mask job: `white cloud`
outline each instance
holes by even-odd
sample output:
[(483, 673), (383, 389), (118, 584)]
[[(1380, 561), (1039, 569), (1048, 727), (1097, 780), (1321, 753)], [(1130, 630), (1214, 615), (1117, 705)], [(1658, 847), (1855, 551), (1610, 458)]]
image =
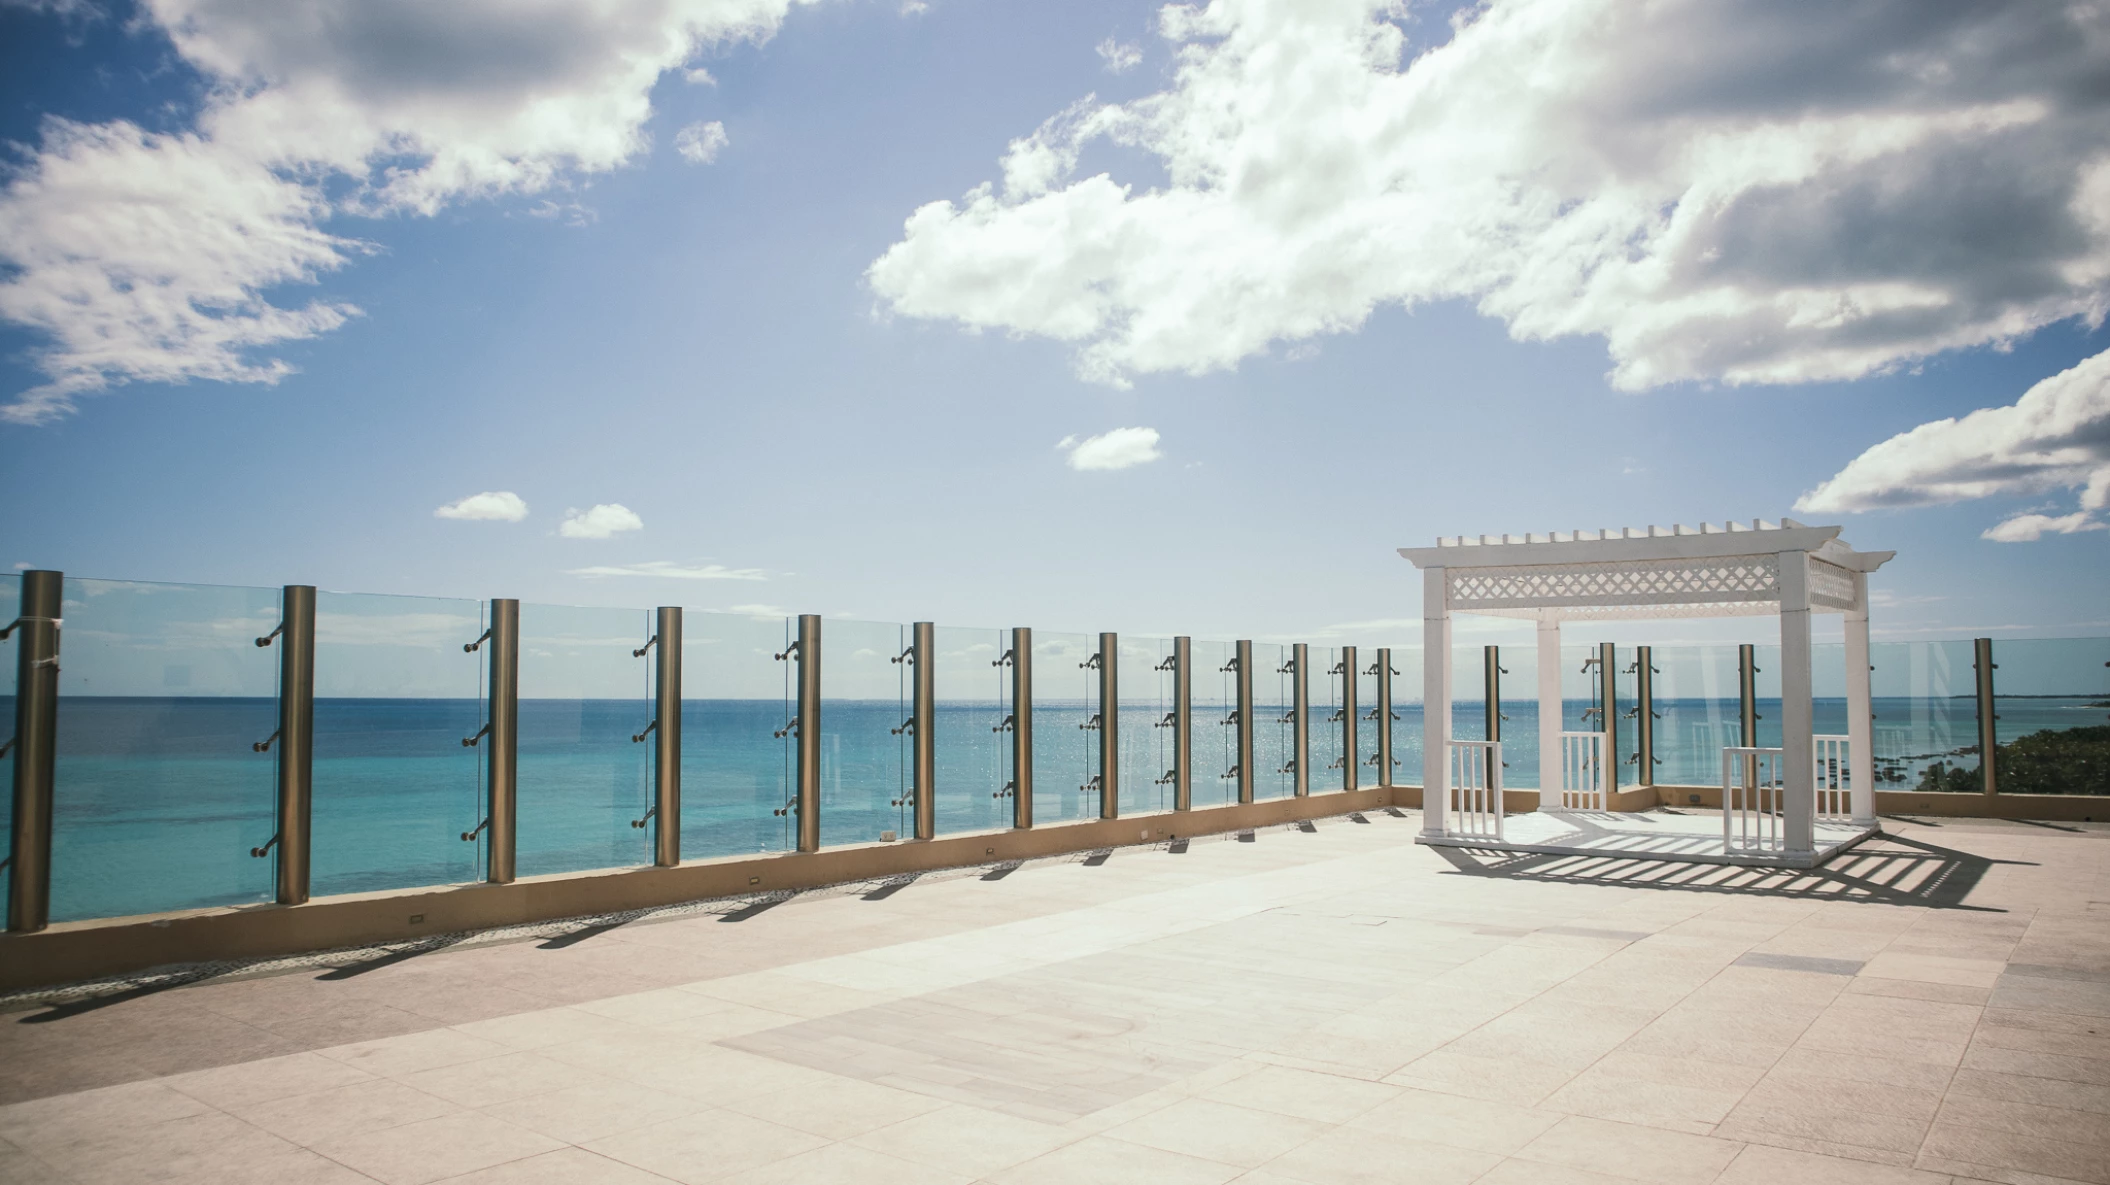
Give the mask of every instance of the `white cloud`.
[(601, 565), (568, 570), (566, 574), (590, 578), (617, 577), (643, 577), (690, 580), (729, 580), (764, 581), (769, 578), (762, 569), (736, 569), (717, 564), (685, 564), (672, 561), (648, 561), (629, 565)]
[(900, 15), (904, 17), (912, 17), (924, 15), (930, 11), (930, 5), (924, 0), (903, 0), (899, 9)]
[(2033, 542), (2048, 533), (2065, 534), (2110, 530), (2110, 524), (2094, 519), (2089, 511), (2078, 511), (2067, 515), (2054, 517), (2036, 513), (2026, 513), (2011, 517), (1981, 533), (1982, 538), (1999, 542)]
[(1068, 465), (1074, 470), (1120, 470), (1154, 461), (1163, 456), (1157, 446), (1161, 437), (1153, 427), (1122, 427), (1102, 434), (1081, 439), (1073, 435), (1058, 442), (1057, 448), (1066, 452)]
[(693, 164), (711, 164), (730, 141), (722, 121), (692, 123), (680, 129), (676, 137), (676, 147), (680, 157)]
[(587, 510), (567, 509), (558, 529), (559, 535), (568, 538), (593, 539), (607, 539), (620, 532), (638, 530), (644, 527), (641, 518), (634, 512), (619, 504), (597, 504)]
[(269, 347), (335, 330), (360, 310), (332, 298), (287, 301), (284, 286), (311, 284), (370, 248), (322, 229), (334, 214), (432, 214), (452, 202), (532, 194), (628, 163), (644, 150), (654, 82), (709, 47), (770, 37), (794, 0), (460, 0), (440, 5), (414, 0), (144, 0), (139, 20), (159, 27), (207, 84), (205, 103), (189, 129), (154, 133), (121, 119), (92, 125), (49, 117), (33, 155), (0, 192), (0, 316), (45, 338), (30, 358), (48, 380), (0, 409), (5, 419), (35, 423), (66, 413), (79, 395), (130, 382), (276, 382), (292, 371)]
[(1139, 64), (1144, 56), (1140, 46), (1132, 43), (1122, 43), (1109, 36), (1095, 48), (1103, 63), (1103, 67), (1107, 72), (1117, 74), (1124, 73)]
[(1985, 538), (2006, 542), (2032, 541), (2047, 533), (2068, 534), (2105, 527), (2094, 515), (2110, 506), (2110, 351), (2035, 384), (2013, 405), (1981, 409), (1963, 417), (1931, 421), (1873, 446), (1796, 502), (1796, 510), (1826, 513), (1927, 505), (2006, 495), (2036, 495), (2062, 489), (2079, 489), (2079, 512), (2055, 518), (2034, 512), (2017, 515), (1984, 533)]
[[(1215, 371), (1281, 343), (1357, 329), (1377, 307), (1462, 297), (1527, 341), (1590, 333), (1606, 338), (1617, 386), (1635, 389), (1684, 380), (1773, 383), (1859, 377), (1948, 349), (2010, 341), (2061, 318), (2101, 319), (2110, 303), (2110, 96), (2094, 83), (2110, 50), (2110, 20), (2100, 3), (1929, 6), (1917, 0), (1806, 7), (1758, 0), (1496, 0), (1466, 8), (1448, 43), (1411, 57), (1404, 7), (1391, 0), (1220, 0), (1162, 8), (1159, 26), (1179, 61), (1171, 88), (1124, 105), (1086, 99), (1010, 145), (997, 184), (918, 208), (867, 278), (892, 311), (1073, 342), (1082, 375), (1119, 384), (1135, 373)], [(1100, 140), (1152, 154), (1166, 179), (1141, 186), (1075, 173), (1084, 149)]]
[(434, 512), (435, 517), (456, 520), (517, 522), (527, 518), (528, 506), (516, 493), (509, 491), (485, 491), (436, 508)]

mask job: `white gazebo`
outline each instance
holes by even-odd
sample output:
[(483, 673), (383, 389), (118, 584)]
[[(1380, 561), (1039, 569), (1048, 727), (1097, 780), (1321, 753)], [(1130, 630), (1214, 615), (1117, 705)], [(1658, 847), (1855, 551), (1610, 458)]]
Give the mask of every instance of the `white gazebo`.
[[(1811, 868), (1875, 832), (1867, 577), (1896, 553), (1856, 551), (1839, 540), (1840, 527), (1810, 527), (1787, 521), (1443, 538), (1436, 547), (1399, 549), (1424, 575), (1424, 843), (1511, 851), (1634, 857)], [(1616, 755), (1605, 752), (1605, 733), (1564, 730), (1561, 688), (1561, 627), (1564, 622), (1777, 614), (1780, 620), (1781, 748), (1725, 747), (1722, 756), (1722, 817), (1717, 835), (1711, 819), (1658, 815), (1640, 827), (1608, 811), (1616, 786)], [(1502, 806), (1500, 742), (1452, 739), (1451, 616), (1455, 612), (1522, 618), (1537, 621), (1540, 813), (1507, 824)], [(1817, 736), (1813, 724), (1810, 613), (1843, 614), (1848, 735)]]

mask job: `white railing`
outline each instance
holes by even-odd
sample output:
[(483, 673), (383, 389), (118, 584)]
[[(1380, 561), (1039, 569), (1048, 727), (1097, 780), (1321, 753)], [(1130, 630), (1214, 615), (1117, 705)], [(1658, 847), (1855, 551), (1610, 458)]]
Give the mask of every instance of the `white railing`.
[(1503, 836), (1503, 810), (1501, 780), (1501, 747), (1499, 742), (1450, 740), (1448, 744), (1450, 762), (1447, 834), (1463, 837), (1501, 840)]
[(1725, 850), (1732, 852), (1776, 852), (1784, 849), (1783, 802), (1783, 752), (1782, 748), (1726, 747), (1722, 751), (1722, 804)]
[(1604, 811), (1608, 809), (1606, 798), (1605, 734), (1601, 732), (1564, 732), (1560, 732), (1560, 761), (1561, 765), (1560, 804), (1564, 810)]
[(1850, 779), (1850, 737), (1842, 735), (1820, 735), (1813, 736), (1815, 768), (1815, 793), (1814, 816), (1817, 822), (1848, 823), (1853, 815)]

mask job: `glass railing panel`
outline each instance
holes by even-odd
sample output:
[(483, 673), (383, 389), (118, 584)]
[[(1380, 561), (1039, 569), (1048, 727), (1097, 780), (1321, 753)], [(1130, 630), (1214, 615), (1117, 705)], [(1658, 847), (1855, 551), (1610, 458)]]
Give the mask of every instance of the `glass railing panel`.
[(1727, 645), (1654, 646), (1652, 652), (1653, 677), (1652, 698), (1655, 713), (1655, 783), (1659, 785), (1714, 786), (1721, 782), (1721, 749), (1741, 744), (1737, 646)]
[(1998, 793), (2110, 795), (2110, 638), (2000, 640), (1994, 644)]
[(1096, 706), (1098, 672), (1081, 667), (1097, 651), (1096, 635), (1036, 631), (1034, 637), (1033, 695), (1034, 743), (1034, 818), (1036, 825), (1098, 817), (1098, 796), (1082, 790), (1095, 771), (1098, 734), (1082, 727)]
[(486, 651), (463, 652), (488, 624), (481, 601), (322, 592), (317, 594), (315, 748), (312, 812), (312, 889), (317, 896), (472, 881), (484, 875), (484, 841), (459, 839), (483, 818), (485, 741), (468, 748), (461, 743), (482, 727)]
[(1236, 674), (1226, 669), (1236, 655), (1235, 643), (1197, 639), (1192, 642), (1192, 753), (1193, 763), (1191, 804), (1197, 808), (1237, 802), (1237, 778), (1226, 776), (1236, 763), (1236, 726), (1227, 723), (1236, 708)]
[(1871, 646), (1874, 753), (1877, 788), (1891, 790), (1982, 793), (1977, 742), (1974, 668), (1971, 642), (1961, 641), (1878, 643)]
[(1341, 675), (1335, 673), (1344, 655), (1342, 648), (1314, 645), (1308, 651), (1312, 668), (1309, 683), (1310, 792), (1316, 794), (1341, 790), (1344, 784), (1343, 767), (1345, 763), (1343, 721), (1334, 718), (1343, 708)]
[(1173, 653), (1170, 638), (1122, 635), (1119, 640), (1120, 754), (1119, 813), (1124, 817), (1147, 815), (1172, 810), (1171, 783), (1157, 784), (1173, 767), (1174, 729), (1156, 726), (1173, 711), (1174, 674), (1169, 670), (1158, 669)]
[(684, 860), (789, 850), (797, 846), (791, 813), (778, 814), (794, 796), (792, 738), (773, 735), (796, 714), (795, 662), (775, 660), (795, 638), (793, 620), (760, 608), (752, 614), (685, 611), (682, 681), (682, 854)]
[(1294, 796), (1296, 778), (1290, 765), (1294, 751), (1294, 686), (1288, 669), (1294, 653), (1291, 645), (1256, 642), (1253, 646), (1255, 713), (1255, 801)]
[(936, 705), (934, 814), (937, 834), (1009, 828), (1012, 821), (1010, 800), (1001, 796), (1009, 775), (1011, 734), (1000, 730), (1009, 709), (1011, 668), (996, 664), (1009, 646), (1009, 630), (937, 627), (934, 631), (934, 681)]
[[(1503, 787), (1527, 790), (1538, 786), (1538, 761), (1537, 664), (1535, 647), (1519, 644), (1501, 646), (1498, 657), (1503, 672), (1498, 675), (1499, 689), (1500, 733), (1503, 749)], [(1476, 649), (1471, 657), (1475, 667), (1461, 676), (1475, 691), (1476, 703), (1472, 705), (1478, 737), (1486, 734), (1486, 674), (1484, 649)]]
[(1393, 723), (1394, 757), (1394, 782), (1401, 785), (1420, 786), (1423, 780), (1423, 744), (1424, 740), (1423, 697), (1423, 653), (1419, 647), (1393, 649), (1393, 666), (1398, 673), (1393, 678), (1394, 707), (1399, 719)]
[(652, 635), (654, 614), (643, 610), (521, 604), (516, 869), (523, 876), (651, 864), (650, 827), (632, 826), (652, 807), (652, 740), (632, 741), (654, 718), (653, 654), (635, 655)]
[(830, 620), (823, 625), (820, 834), (822, 847), (880, 841), (886, 831), (902, 836), (914, 833), (907, 800), (912, 744), (908, 731), (898, 731), (910, 715), (911, 667), (895, 660), (910, 646), (910, 627), (894, 623)]
[(51, 868), (51, 918), (60, 921), (270, 900), (274, 894), (275, 859), (251, 857), (276, 831), (276, 754), (254, 751), (277, 728), (277, 649), (254, 645), (279, 624), (279, 590), (68, 579), (64, 583)]

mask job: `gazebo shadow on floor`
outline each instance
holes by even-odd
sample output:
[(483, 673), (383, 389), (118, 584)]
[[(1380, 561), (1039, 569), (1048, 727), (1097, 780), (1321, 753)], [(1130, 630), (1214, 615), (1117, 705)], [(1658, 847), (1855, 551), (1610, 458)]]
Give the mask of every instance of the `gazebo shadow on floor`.
[(2004, 909), (1965, 903), (1993, 865), (2035, 866), (2033, 862), (1993, 859), (1894, 835), (1877, 834), (1818, 869), (1794, 869), (1677, 861), (1675, 857), (1656, 852), (1643, 859), (1604, 854), (1519, 853), (1470, 847), (1432, 847), (1462, 875), (1546, 882), (1884, 904), (2002, 913)]

